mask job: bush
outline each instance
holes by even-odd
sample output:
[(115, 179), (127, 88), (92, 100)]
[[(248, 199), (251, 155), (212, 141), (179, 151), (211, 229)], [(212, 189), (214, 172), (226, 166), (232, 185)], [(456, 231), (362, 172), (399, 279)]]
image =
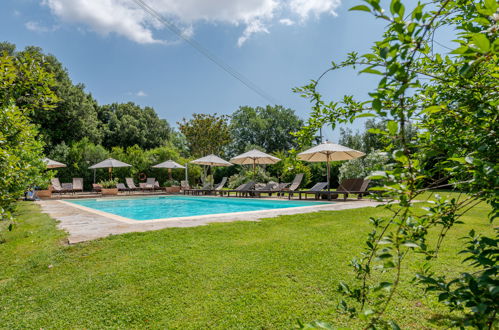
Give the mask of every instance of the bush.
[(232, 176), (228, 178), (228, 187), (233, 188), (237, 187), (242, 184), (250, 181), (259, 182), (264, 182), (277, 181), (277, 178), (273, 177), (261, 167), (259, 165), (256, 169), (256, 175), (252, 168), (242, 168), (241, 172)]
[(365, 178), (373, 173), (373, 172), (378, 171), (385, 170), (387, 166), (389, 159), (388, 155), (383, 152), (375, 151), (370, 153), (366, 156), (361, 158), (354, 159), (347, 162), (342, 165), (339, 170), (339, 180), (347, 179), (360, 178)]
[(115, 179), (103, 181), (101, 181), (97, 184), (101, 185), (101, 187), (105, 189), (109, 189), (116, 188), (118, 181), (119, 180), (115, 178)]
[(163, 186), (166, 187), (178, 186), (180, 185), (179, 181), (175, 180), (171, 179), (173, 180), (168, 180), (164, 182)]

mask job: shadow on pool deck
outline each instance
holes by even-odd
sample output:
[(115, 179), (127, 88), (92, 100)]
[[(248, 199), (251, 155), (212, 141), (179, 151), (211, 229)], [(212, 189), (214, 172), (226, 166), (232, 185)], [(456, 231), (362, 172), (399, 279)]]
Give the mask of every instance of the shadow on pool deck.
[(41, 207), (43, 212), (48, 214), (53, 218), (59, 221), (58, 227), (69, 233), (68, 242), (72, 244), (104, 237), (111, 235), (133, 232), (141, 232), (174, 227), (192, 227), (217, 222), (250, 221), (258, 221), (259, 219), (275, 217), (281, 215), (288, 215), (321, 211), (329, 211), (378, 206), (379, 202), (368, 200), (352, 200), (324, 204), (302, 208), (292, 208), (233, 213), (178, 218), (152, 221), (121, 221), (105, 215), (87, 211), (56, 200), (44, 200), (37, 202)]

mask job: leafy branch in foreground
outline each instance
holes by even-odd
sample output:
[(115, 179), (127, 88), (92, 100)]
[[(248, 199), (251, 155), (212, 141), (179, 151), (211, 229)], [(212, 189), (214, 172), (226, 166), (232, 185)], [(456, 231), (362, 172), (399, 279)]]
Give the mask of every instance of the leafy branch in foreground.
[[(324, 125), (335, 126), (369, 116), (387, 122), (386, 128), (373, 131), (390, 142), (384, 151), (391, 155), (391, 163), (387, 170), (372, 176), (382, 184), (375, 188), (386, 201), (397, 201), (383, 205), (392, 215), (382, 218), (371, 218), (372, 230), (367, 236), (364, 252), (350, 262), (358, 280), (353, 284), (341, 283), (339, 289), (348, 299), (340, 302), (339, 310), (365, 320), (365, 329), (390, 327), (399, 328), (395, 321), (386, 318), (394, 297), (402, 280), (401, 275), (407, 254), (417, 253), (426, 257), (426, 264), (417, 278), (427, 291), (442, 291), (438, 298), (453, 309), (461, 309), (463, 317), (456, 325), (491, 329), (497, 322), (497, 239), (483, 236), (478, 238), (471, 232), (466, 252), (477, 271), (458, 274), (455, 280), (448, 282), (442, 276), (432, 272), (430, 268), (438, 258), (438, 253), (449, 231), (461, 221), (461, 217), (479, 203), (486, 202), (493, 208), (488, 219), (491, 223), (498, 215), (499, 166), (498, 162), (499, 96), (498, 92), (499, 14), (497, 1), (445, 0), (417, 4), (408, 13), (401, 0), (391, 0), (389, 11), (382, 8), (379, 0), (364, 0), (365, 4), (351, 9), (365, 11), (388, 23), (382, 39), (376, 43), (369, 54), (350, 53), (345, 61), (331, 66), (324, 74), (309, 84), (294, 90), (312, 102), (312, 113), (306, 126), (296, 135), (303, 144), (309, 143), (314, 133)], [(348, 67), (356, 69), (361, 73), (379, 75), (378, 87), (370, 93), (368, 101), (358, 101), (348, 95), (338, 102), (327, 102), (316, 88), (324, 75)], [(458, 198), (446, 199), (437, 195), (429, 207), (420, 208), (415, 204), (425, 191), (443, 187), (451, 188), (461, 192)], [(457, 47), (446, 53), (441, 53), (435, 43), (436, 35), (443, 29), (456, 32)], [(409, 123), (415, 123), (419, 134), (408, 134)], [(436, 239), (430, 239), (430, 233), (436, 233)]]

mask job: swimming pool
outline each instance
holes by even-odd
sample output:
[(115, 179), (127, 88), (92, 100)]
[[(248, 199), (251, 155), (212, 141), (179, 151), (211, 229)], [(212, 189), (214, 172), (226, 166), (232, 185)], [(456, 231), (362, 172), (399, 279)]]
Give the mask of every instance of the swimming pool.
[(112, 214), (134, 220), (144, 220), (163, 219), (183, 217), (240, 212), (257, 211), (290, 208), (321, 205), (331, 203), (304, 201), (284, 201), (234, 198), (208, 197), (166, 196), (159, 196), (155, 197), (132, 198), (116, 199), (94, 199), (68, 200), (64, 201), (95, 210)]

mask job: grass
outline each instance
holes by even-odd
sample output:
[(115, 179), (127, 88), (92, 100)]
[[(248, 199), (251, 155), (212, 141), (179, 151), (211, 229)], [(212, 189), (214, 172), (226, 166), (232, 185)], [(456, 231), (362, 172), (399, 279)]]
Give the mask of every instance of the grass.
[[(13, 232), (3, 233), (4, 243), (0, 245), (0, 324), (2, 328), (183, 328), (294, 328), (297, 319), (307, 322), (320, 319), (341, 326), (358, 327), (359, 324), (336, 312), (336, 305), (341, 298), (336, 291), (339, 281), (353, 282), (349, 260), (361, 251), (364, 239), (370, 228), (367, 222), (369, 216), (383, 215), (385, 211), (379, 207), (278, 217), (257, 222), (234, 222), (191, 228), (175, 228), (151, 232), (125, 234), (71, 246), (64, 245), (65, 233), (56, 229), (56, 222), (42, 213), (35, 204), (21, 203), (18, 214), (18, 223)], [(424, 296), (419, 288), (407, 282), (421, 261), (417, 256), (412, 256), (403, 274), (405, 282), (390, 309), (390, 315), (404, 327), (431, 328), (448, 326), (449, 318), (456, 317), (439, 304), (432, 295)], [(465, 224), (454, 227), (447, 240), (436, 268), (449, 274), (462, 270), (461, 257), (455, 255), (463, 243), (457, 238), (464, 236), (471, 228), (491, 234), (492, 228), (485, 219), (488, 208), (481, 204), (464, 217)]]

